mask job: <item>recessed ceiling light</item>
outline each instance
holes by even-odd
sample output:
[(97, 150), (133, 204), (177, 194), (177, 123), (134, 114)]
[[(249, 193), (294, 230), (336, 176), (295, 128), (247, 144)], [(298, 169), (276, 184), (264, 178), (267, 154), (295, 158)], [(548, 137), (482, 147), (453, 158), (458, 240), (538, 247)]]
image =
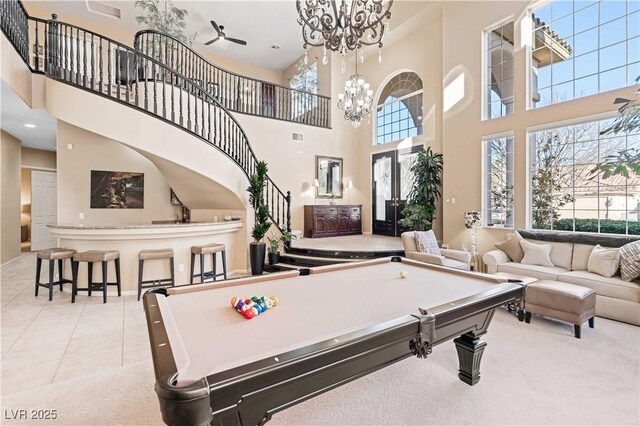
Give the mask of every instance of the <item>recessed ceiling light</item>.
[(36, 125), (35, 124), (27, 123), (23, 125), (25, 126), (23, 127), (32, 128), (36, 128)]
[(271, 48), (275, 50), (281, 49), (280, 48), (280, 46), (274, 45), (272, 45)]

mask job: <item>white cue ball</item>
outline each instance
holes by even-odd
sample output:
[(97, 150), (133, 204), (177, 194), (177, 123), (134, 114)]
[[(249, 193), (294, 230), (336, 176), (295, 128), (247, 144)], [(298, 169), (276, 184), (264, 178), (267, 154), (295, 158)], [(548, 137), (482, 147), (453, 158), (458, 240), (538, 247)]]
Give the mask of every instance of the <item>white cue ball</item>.
[(402, 278), (406, 278), (408, 276), (408, 272), (404, 270), (400, 272), (400, 277)]

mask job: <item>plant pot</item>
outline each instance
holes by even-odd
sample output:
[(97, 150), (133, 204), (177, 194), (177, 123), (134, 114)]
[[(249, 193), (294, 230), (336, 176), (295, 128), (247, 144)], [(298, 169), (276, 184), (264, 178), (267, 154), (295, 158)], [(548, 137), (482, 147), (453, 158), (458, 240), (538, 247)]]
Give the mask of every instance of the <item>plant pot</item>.
[(278, 252), (274, 253), (268, 253), (268, 262), (271, 266), (280, 262), (280, 253)]
[(261, 275), (263, 274), (265, 258), (266, 248), (266, 243), (250, 243), (250, 259), (251, 271), (252, 275)]

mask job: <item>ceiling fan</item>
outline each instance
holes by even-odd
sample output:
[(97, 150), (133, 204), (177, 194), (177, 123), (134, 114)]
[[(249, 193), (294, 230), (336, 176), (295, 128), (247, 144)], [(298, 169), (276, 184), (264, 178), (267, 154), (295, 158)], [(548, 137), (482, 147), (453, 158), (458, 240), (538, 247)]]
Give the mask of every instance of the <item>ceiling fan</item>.
[(217, 34), (215, 38), (203, 44), (209, 45), (221, 39), (227, 40), (227, 41), (242, 45), (246, 45), (247, 43), (246, 41), (230, 37), (227, 37), (224, 31), (225, 26), (218, 26), (214, 20), (210, 21)]

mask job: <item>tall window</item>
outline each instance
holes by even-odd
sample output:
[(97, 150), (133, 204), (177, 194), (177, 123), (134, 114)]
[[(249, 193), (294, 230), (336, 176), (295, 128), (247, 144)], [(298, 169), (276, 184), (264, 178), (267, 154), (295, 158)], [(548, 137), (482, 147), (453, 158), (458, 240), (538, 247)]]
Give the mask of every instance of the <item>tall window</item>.
[(514, 39), (514, 23), (512, 21), (505, 24), (485, 32), (485, 44), (486, 48), (485, 53), (486, 62), (485, 79), (486, 100), (485, 109), (485, 119), (490, 119), (505, 116), (513, 113), (513, 61)]
[(530, 213), (531, 227), (535, 229), (546, 229), (640, 235), (640, 178), (632, 172), (628, 178), (619, 175), (607, 176), (595, 169), (596, 165), (608, 156), (629, 148), (640, 148), (640, 134), (600, 136), (600, 132), (610, 124), (613, 120), (603, 120), (533, 132), (529, 133), (531, 167), (530, 178), (531, 209)]
[(318, 89), (317, 66), (315, 63), (308, 67), (305, 66), (302, 60), (297, 65), (297, 73), (291, 78), (289, 83), (291, 89), (295, 89), (295, 91), (291, 91), (291, 111), (293, 118), (297, 118), (303, 115), (317, 107), (317, 97), (315, 95)]
[(640, 2), (635, 0), (605, 1), (578, 1), (552, 0), (532, 11), (531, 87), (530, 87), (532, 107), (541, 107), (631, 85), (640, 74)]
[(422, 82), (418, 75), (412, 72), (403, 72), (392, 78), (383, 89), (377, 106), (376, 119), (376, 144), (383, 144), (397, 141), (414, 136), (421, 135), (423, 129), (422, 122), (423, 118), (422, 97)]
[(514, 228), (513, 202), (514, 180), (513, 173), (514, 169), (513, 136), (496, 137), (484, 139), (484, 152), (485, 170), (483, 186), (484, 194), (484, 208), (483, 214), (486, 227)]

